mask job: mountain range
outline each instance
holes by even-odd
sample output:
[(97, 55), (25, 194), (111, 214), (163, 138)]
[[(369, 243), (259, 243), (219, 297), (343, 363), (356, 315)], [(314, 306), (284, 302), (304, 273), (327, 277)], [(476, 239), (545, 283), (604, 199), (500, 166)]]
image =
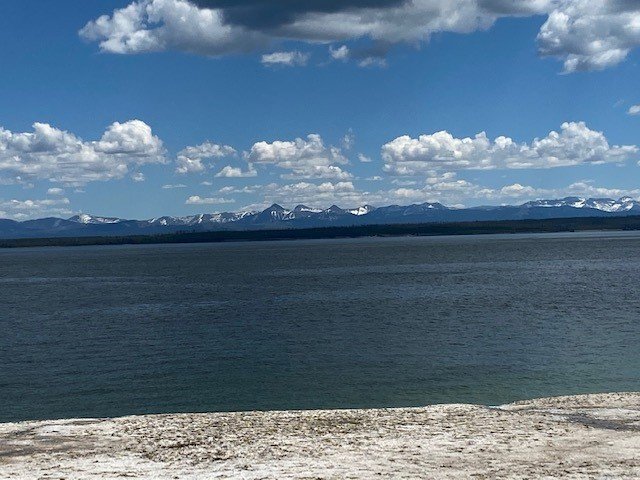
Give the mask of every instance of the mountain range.
[(376, 207), (367, 205), (351, 209), (343, 209), (335, 205), (325, 209), (318, 209), (300, 205), (290, 210), (276, 204), (262, 211), (201, 214), (182, 217), (165, 216), (146, 220), (133, 220), (84, 214), (76, 215), (68, 219), (54, 218), (45, 218), (20, 222), (7, 219), (0, 219), (0, 238), (27, 238), (132, 235), (150, 235), (183, 231), (249, 230), (361, 225), (398, 224), (441, 222), (482, 221), (640, 215), (640, 202), (628, 196), (619, 199), (566, 197), (561, 199), (532, 201), (519, 205), (460, 208), (448, 207), (440, 203), (424, 203), (405, 206), (395, 205)]

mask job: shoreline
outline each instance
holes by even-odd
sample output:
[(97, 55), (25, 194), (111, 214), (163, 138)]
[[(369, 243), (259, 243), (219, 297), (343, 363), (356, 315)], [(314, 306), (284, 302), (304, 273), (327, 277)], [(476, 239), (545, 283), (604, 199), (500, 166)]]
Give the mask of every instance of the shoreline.
[(496, 407), (462, 404), (447, 404), (413, 408), (252, 412), (148, 415), (101, 419), (77, 419), (33, 421), (0, 424), (0, 479), (57, 478), (61, 479), (114, 478), (194, 479), (203, 478), (381, 478), (505, 478), (640, 478), (640, 393), (628, 392), (544, 398), (517, 402)]

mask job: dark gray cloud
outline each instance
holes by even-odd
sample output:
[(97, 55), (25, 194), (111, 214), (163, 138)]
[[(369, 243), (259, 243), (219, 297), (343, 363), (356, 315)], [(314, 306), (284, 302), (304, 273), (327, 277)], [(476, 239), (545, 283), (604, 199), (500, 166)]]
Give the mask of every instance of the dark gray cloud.
[(488, 12), (504, 15), (528, 15), (540, 13), (547, 4), (550, 3), (543, 0), (490, 0), (478, 0), (478, 6)]
[(303, 15), (313, 13), (332, 13), (365, 9), (389, 8), (405, 4), (408, 0), (281, 0), (277, 1), (269, 0), (192, 0), (193, 3), (202, 8), (209, 8), (222, 9), (227, 23), (246, 27), (252, 29), (263, 29), (276, 28), (293, 22), (297, 18)]

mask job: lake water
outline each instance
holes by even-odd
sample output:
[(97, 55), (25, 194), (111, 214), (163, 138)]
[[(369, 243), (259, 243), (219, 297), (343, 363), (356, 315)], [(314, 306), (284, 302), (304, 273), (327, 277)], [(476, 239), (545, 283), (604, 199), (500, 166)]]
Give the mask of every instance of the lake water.
[(114, 416), (143, 413), (350, 407), (412, 406), (444, 402), (500, 403), (537, 396), (640, 389), (640, 235), (633, 233), (362, 239), (252, 243), (23, 249), (0, 251), (0, 421), (88, 416)]

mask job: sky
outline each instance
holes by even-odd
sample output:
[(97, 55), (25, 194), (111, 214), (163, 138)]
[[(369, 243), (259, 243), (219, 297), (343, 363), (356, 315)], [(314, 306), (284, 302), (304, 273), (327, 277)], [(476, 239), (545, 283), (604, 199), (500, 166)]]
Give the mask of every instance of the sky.
[(640, 196), (640, 93), (639, 89), (640, 3), (632, 0), (287, 0), (101, 0), (3, 0), (0, 25), (0, 217), (19, 220), (82, 213), (129, 218), (262, 209), (275, 202), (289, 208), (301, 203), (313, 207), (407, 204), (437, 201), (450, 206), (517, 204), (539, 198)]

